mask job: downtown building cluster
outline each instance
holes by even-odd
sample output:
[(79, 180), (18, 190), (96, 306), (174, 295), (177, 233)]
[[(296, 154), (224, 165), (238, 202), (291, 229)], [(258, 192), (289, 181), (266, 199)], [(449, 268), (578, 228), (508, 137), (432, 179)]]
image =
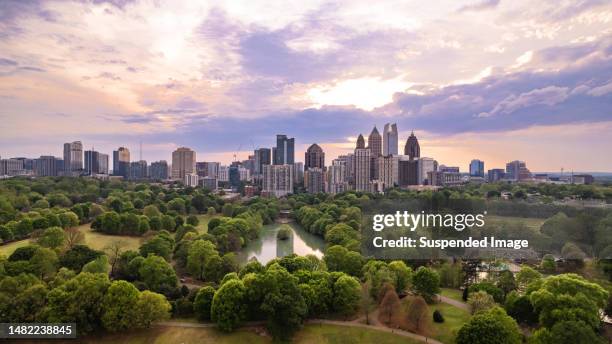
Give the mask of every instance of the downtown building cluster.
[(141, 158), (132, 162), (129, 148), (119, 146), (112, 154), (112, 169), (110, 169), (109, 155), (93, 150), (84, 150), (81, 140), (63, 144), (63, 158), (46, 154), (34, 159), (20, 157), (0, 160), (0, 178), (16, 176), (88, 176), (96, 178), (119, 178), (129, 180), (179, 181), (187, 186), (199, 186), (212, 190), (222, 187), (238, 190), (248, 196), (257, 195), (281, 197), (297, 191), (334, 194), (352, 190), (366, 192), (381, 192), (396, 187), (411, 189), (437, 188), (444, 186), (455, 186), (470, 182), (550, 182), (588, 184), (593, 183), (593, 177), (585, 174), (572, 174), (566, 178), (553, 177), (546, 174), (532, 174), (524, 161), (515, 160), (507, 163), (505, 168), (496, 168), (485, 170), (485, 162), (474, 158), (468, 165), (469, 173), (461, 173), (459, 167), (439, 164), (434, 158), (422, 156), (419, 142), (413, 131), (408, 137), (403, 147), (403, 154), (398, 154), (399, 141), (397, 124), (386, 123), (381, 134), (375, 126), (366, 139), (360, 134), (357, 139), (355, 147), (350, 153), (338, 156), (326, 166), (324, 149), (315, 142), (306, 149), (303, 163), (295, 161), (295, 139), (282, 134), (276, 135), (276, 145), (271, 148), (256, 148), (246, 160), (238, 161), (234, 154), (234, 161), (227, 166), (217, 162), (197, 161), (196, 152), (188, 147), (180, 147), (173, 151), (170, 163), (164, 160), (149, 163)]

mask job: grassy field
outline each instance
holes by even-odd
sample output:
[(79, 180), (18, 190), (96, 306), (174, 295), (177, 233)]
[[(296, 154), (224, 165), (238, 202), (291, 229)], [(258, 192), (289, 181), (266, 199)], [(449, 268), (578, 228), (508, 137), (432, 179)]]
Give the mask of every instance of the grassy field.
[(461, 290), (455, 289), (445, 288), (441, 288), (441, 295), (452, 299), (460, 302), (464, 302), (462, 298), (463, 294)]
[[(96, 232), (91, 229), (90, 224), (85, 224), (78, 227), (84, 234), (85, 239), (84, 244), (96, 250), (102, 250), (107, 247), (112, 243), (119, 241), (123, 243), (124, 250), (136, 250), (149, 238), (146, 236), (141, 237), (125, 236), (114, 236)], [(0, 246), (0, 253), (6, 256), (8, 256), (14, 252), (17, 248), (25, 246), (31, 243), (31, 240), (21, 240)], [(200, 222), (197, 228), (200, 233), (206, 233), (208, 223), (212, 216), (202, 214), (204, 215), (197, 215)]]
[(506, 223), (522, 223), (528, 227), (535, 230), (539, 230), (541, 226), (547, 219), (535, 218), (511, 217), (500, 216), (494, 215), (485, 215), (485, 221), (487, 224), (496, 225)]
[(444, 323), (436, 323), (432, 321), (431, 327), (434, 338), (444, 343), (454, 343), (458, 330), (470, 319), (470, 314), (466, 311), (448, 304), (440, 303), (439, 304), (431, 305), (430, 309), (433, 319), (433, 313), (436, 309), (441, 312), (444, 318)]
[[(113, 344), (117, 343), (128, 344), (163, 344), (170, 343), (191, 344), (201, 343), (205, 344), (212, 343), (218, 344), (273, 343), (270, 337), (257, 334), (254, 329), (240, 329), (232, 333), (224, 333), (212, 328), (159, 327), (154, 327), (150, 329), (135, 331), (123, 334), (115, 334), (93, 335), (77, 340), (50, 340), (45, 342), (53, 343), (74, 344), (78, 343), (105, 344)], [(420, 343), (408, 338), (376, 330), (330, 325), (307, 325), (297, 333), (291, 342), (306, 344), (315, 343), (319, 344), (326, 343), (332, 344), (343, 343), (412, 344)], [(44, 341), (36, 341), (20, 340), (13, 343), (39, 343)]]

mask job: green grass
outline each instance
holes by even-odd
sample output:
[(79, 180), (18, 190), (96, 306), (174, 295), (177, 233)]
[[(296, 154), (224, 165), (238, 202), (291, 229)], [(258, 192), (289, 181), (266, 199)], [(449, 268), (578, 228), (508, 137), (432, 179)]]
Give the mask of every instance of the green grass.
[(17, 248), (25, 246), (29, 244), (31, 242), (28, 240), (20, 240), (22, 241), (18, 241), (12, 242), (8, 244), (0, 246), (0, 254), (7, 256), (7, 257), (14, 252)]
[(546, 220), (541, 218), (532, 218), (514, 217), (510, 217), (494, 215), (485, 215), (485, 223), (495, 225), (506, 223), (523, 223), (528, 227), (535, 230), (539, 230), (541, 226)]
[(462, 298), (463, 294), (462, 290), (446, 288), (441, 288), (441, 295), (460, 302), (464, 302)]
[(459, 330), (470, 318), (469, 312), (445, 303), (438, 303), (440, 304), (431, 305), (430, 310), (433, 320), (433, 313), (436, 309), (441, 312), (445, 321), (442, 323), (436, 323), (432, 321), (431, 326), (433, 337), (438, 340), (444, 343), (450, 344), (455, 342), (455, 338)]
[[(118, 343), (127, 344), (164, 344), (168, 343), (187, 344), (196, 344), (200, 343), (207, 344), (219, 343), (219, 344), (270, 343), (272, 342), (270, 338), (257, 335), (254, 331), (246, 329), (239, 329), (232, 333), (224, 333), (212, 328), (202, 328), (168, 327), (153, 327), (149, 329), (139, 330), (127, 333), (111, 334), (101, 334), (91, 335), (75, 340), (60, 341), (56, 339), (47, 341), (51, 343), (74, 344), (79, 343), (112, 344)], [(14, 343), (38, 343), (43, 341), (25, 341), (21, 340)]]
[(213, 218), (218, 216), (215, 215), (211, 216), (212, 215), (203, 214), (199, 214), (201, 215), (197, 215), (198, 221), (199, 219), (199, 224), (197, 227), (199, 233), (206, 233), (207, 231), (208, 222)]
[[(243, 328), (231, 333), (224, 333), (212, 328), (165, 327), (164, 326), (118, 334), (102, 334), (92, 335), (76, 340), (49, 340), (48, 343), (63, 344), (90, 343), (95, 344), (113, 344), (117, 343), (128, 344), (163, 344), (170, 343), (191, 344), (201, 343), (205, 344), (212, 343), (218, 344), (273, 343), (272, 339), (268, 336), (258, 335), (253, 328)], [(307, 325), (294, 336), (291, 343), (308, 344), (315, 343), (319, 344), (362, 343), (393, 344), (414, 344), (421, 343), (408, 338), (385, 332), (369, 329), (330, 325), (325, 324), (319, 325)], [(24, 340), (14, 342), (22, 344), (39, 343), (44, 341)]]
[(331, 344), (342, 343), (366, 343), (389, 344), (401, 343), (408, 344), (415, 344), (420, 342), (413, 340), (409, 338), (389, 333), (371, 329), (330, 325), (326, 324), (313, 324), (306, 326), (294, 336), (293, 342), (298, 343), (327, 343)]

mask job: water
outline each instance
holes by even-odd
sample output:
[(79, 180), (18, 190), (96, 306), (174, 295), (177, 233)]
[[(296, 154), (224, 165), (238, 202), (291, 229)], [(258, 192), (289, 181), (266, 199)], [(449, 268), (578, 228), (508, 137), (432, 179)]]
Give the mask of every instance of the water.
[(322, 238), (307, 232), (298, 225), (294, 223), (289, 224), (292, 230), (292, 234), (290, 238), (286, 240), (280, 240), (276, 237), (281, 224), (273, 224), (264, 226), (261, 233), (260, 237), (252, 241), (237, 254), (237, 260), (240, 265), (246, 264), (251, 258), (255, 257), (261, 264), (265, 264), (274, 258), (286, 256), (294, 253), (298, 255), (303, 256), (310, 254), (317, 256), (318, 258), (322, 258), (325, 247), (325, 243)]

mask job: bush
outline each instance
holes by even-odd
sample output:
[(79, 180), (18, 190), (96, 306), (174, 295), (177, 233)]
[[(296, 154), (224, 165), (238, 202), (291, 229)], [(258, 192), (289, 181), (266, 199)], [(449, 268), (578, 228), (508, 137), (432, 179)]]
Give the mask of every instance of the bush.
[(434, 322), (438, 323), (442, 323), (444, 322), (444, 318), (442, 314), (439, 310), (435, 310), (433, 314), (433, 318)]
[(291, 236), (291, 230), (288, 225), (283, 225), (279, 230), (277, 233), (277, 239), (282, 240), (286, 240), (290, 238)]

